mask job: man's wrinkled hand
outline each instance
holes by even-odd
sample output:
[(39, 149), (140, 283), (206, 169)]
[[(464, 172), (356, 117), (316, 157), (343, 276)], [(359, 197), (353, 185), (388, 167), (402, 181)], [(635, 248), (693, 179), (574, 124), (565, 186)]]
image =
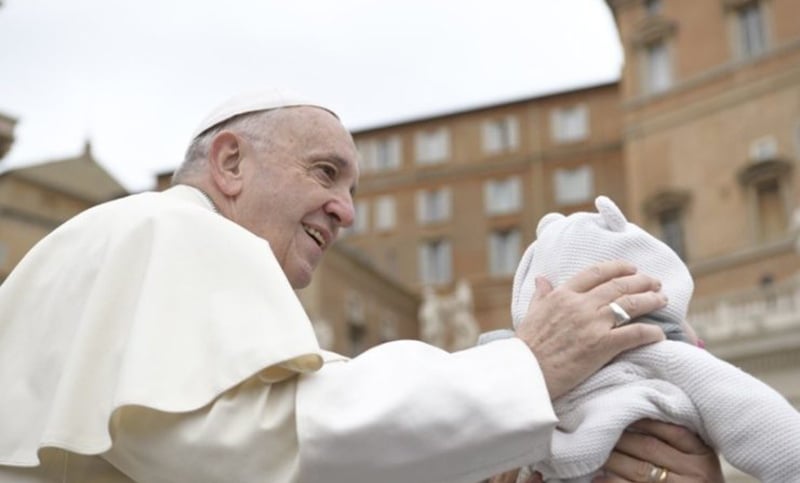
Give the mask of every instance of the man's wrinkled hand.
[(610, 261), (590, 267), (555, 289), (543, 278), (536, 278), (536, 292), (524, 319), (516, 330), (516, 335), (525, 341), (536, 357), (546, 382), (551, 399), (555, 399), (579, 384), (623, 351), (665, 339), (660, 328), (652, 324), (634, 323), (615, 327), (615, 315), (609, 304), (614, 301), (633, 319), (666, 306), (667, 299), (660, 291), (660, 282), (646, 275), (637, 273), (635, 267), (624, 261)]

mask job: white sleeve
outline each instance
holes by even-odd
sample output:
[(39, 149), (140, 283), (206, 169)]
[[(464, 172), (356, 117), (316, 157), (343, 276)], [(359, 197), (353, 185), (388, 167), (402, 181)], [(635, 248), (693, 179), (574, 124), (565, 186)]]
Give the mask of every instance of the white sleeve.
[(514, 337), (451, 354), (417, 341), (399, 341), (381, 345), (350, 361), (328, 363), (319, 372), (302, 376), (298, 384), (296, 411), (300, 456), (300, 481), (336, 483), (379, 481), (386, 483), (441, 483), (474, 482), (503, 471), (544, 459), (549, 455), (552, 431), (557, 421), (537, 360), (521, 340)]
[(508, 339), (452, 354), (418, 342), (407, 341), (384, 344), (352, 360), (328, 363), (319, 372), (271, 385), (254, 376), (222, 394), (210, 404), (191, 412), (170, 413), (139, 406), (124, 406), (115, 412), (109, 424), (113, 447), (102, 456), (131, 479), (151, 483), (186, 481), (208, 483), (223, 481), (287, 483), (426, 482), (446, 483), (478, 481), (491, 475), (543, 459), (549, 454), (551, 436), (556, 420), (537, 362), (525, 345), (519, 339)]

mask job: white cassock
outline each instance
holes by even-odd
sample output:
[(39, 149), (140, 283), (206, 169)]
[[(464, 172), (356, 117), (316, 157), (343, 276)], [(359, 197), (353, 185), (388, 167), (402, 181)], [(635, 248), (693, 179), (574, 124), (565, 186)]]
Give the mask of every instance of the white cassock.
[(515, 338), (451, 354), (416, 341), (386, 343), (351, 360), (319, 349), (311, 324), (266, 242), (215, 213), (207, 198), (196, 189), (180, 185), (162, 193), (143, 193), (100, 205), (68, 221), (35, 246), (0, 288), (0, 482), (327, 482), (403, 482), (426, 483), (470, 482), (547, 457), (556, 420), (537, 361), (522, 342)]

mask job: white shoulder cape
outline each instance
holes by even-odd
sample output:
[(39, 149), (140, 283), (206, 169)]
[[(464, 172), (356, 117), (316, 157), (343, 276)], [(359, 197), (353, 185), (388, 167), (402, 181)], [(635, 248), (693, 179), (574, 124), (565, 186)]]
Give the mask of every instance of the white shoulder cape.
[(101, 454), (112, 446), (107, 424), (116, 410), (129, 404), (170, 412), (186, 412), (205, 406), (223, 392), (255, 374), (271, 382), (321, 368), (322, 360), (311, 324), (266, 242), (215, 213), (202, 192), (182, 185), (161, 193), (143, 193), (100, 205), (69, 220), (35, 246), (0, 287), (0, 465), (38, 466), (37, 450), (43, 447), (57, 447), (83, 454)]

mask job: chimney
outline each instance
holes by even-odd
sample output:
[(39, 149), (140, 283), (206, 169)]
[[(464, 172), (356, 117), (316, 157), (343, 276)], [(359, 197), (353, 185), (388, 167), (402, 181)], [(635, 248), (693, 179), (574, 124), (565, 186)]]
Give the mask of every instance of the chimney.
[(0, 160), (6, 155), (14, 141), (14, 130), (17, 120), (0, 113)]

